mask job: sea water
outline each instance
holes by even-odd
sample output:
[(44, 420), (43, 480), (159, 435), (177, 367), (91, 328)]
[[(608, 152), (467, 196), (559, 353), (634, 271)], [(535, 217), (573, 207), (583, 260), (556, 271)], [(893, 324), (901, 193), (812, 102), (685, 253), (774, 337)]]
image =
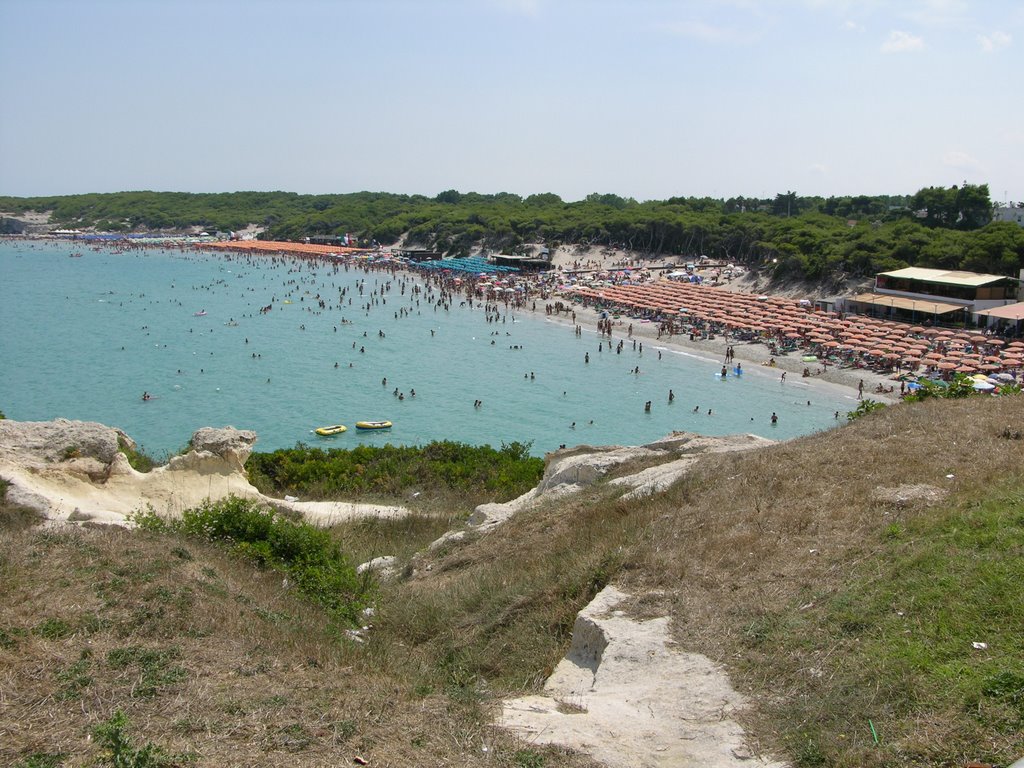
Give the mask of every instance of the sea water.
[[(122, 428), (148, 453), (159, 458), (181, 449), (198, 427), (230, 425), (258, 433), (257, 449), (267, 451), (303, 443), (335, 447), (392, 444), (419, 445), (439, 439), (475, 444), (529, 443), (535, 456), (565, 445), (643, 444), (677, 429), (711, 435), (750, 433), (781, 440), (835, 426), (857, 403), (847, 390), (816, 380), (780, 380), (780, 372), (758, 367), (721, 379), (721, 361), (670, 349), (651, 339), (624, 339), (621, 354), (597, 336), (593, 310), (577, 310), (584, 334), (539, 312), (500, 310), (500, 320), (488, 323), (482, 305), (453, 302), (449, 310), (436, 306), (437, 294), (413, 293), (416, 276), (297, 260), (231, 256), (188, 250), (120, 250), (76, 242), (0, 241), (0, 408), (8, 418), (27, 421), (63, 418), (94, 421)], [(314, 427), (346, 423), (349, 431), (329, 439), (314, 435)], [(391, 420), (392, 430), (356, 431), (359, 420)]]

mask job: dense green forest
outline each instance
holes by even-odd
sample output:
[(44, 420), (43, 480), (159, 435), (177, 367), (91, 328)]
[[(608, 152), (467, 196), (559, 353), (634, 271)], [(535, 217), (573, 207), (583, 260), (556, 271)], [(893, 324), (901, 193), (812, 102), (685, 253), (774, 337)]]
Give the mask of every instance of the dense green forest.
[(193, 226), (214, 231), (238, 230), (251, 223), (265, 228), (262, 238), (289, 240), (352, 233), (366, 243), (394, 244), (403, 234), (407, 245), (438, 250), (453, 256), (482, 251), (516, 253), (531, 243), (617, 246), (637, 252), (718, 258), (770, 269), (776, 278), (821, 280), (836, 276), (864, 276), (883, 270), (913, 265), (1014, 275), (1024, 266), (1024, 229), (1012, 223), (993, 222), (989, 186), (964, 184), (960, 187), (928, 187), (906, 196), (802, 197), (791, 191), (768, 198), (678, 198), (642, 202), (612, 194), (593, 194), (581, 201), (567, 202), (552, 193), (530, 195), (461, 193), (451, 189), (433, 197), (366, 192), (331, 195), (304, 195), (282, 192), (244, 192), (209, 194), (137, 192), (32, 198), (0, 197), (0, 210), (16, 215), (28, 211), (52, 211), (53, 224), (113, 231), (183, 230)]

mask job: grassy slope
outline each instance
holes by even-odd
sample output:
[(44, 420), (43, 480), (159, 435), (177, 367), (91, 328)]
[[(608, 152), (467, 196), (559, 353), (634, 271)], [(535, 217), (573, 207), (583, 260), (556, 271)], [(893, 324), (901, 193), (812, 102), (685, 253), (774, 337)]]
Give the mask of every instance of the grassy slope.
[[(554, 506), (521, 514), (488, 537), (420, 559), (415, 577), (383, 588), (369, 644), (341, 645), (323, 616), (282, 590), (280, 582), (197, 542), (112, 531), (9, 533), (0, 538), (0, 578), (9, 597), (0, 606), (0, 764), (16, 763), (33, 754), (67, 754), (66, 765), (80, 765), (99, 754), (88, 729), (123, 708), (139, 741), (151, 740), (176, 753), (193, 752), (197, 764), (325, 765), (350, 763), (359, 754), (375, 765), (588, 765), (580, 757), (518, 744), (485, 724), (498, 696), (537, 687), (564, 651), (576, 611), (610, 579), (643, 596), (633, 609), (641, 615), (670, 612), (681, 647), (706, 653), (726, 666), (734, 681), (756, 704), (745, 720), (756, 746), (784, 753), (798, 765), (961, 765), (971, 758), (1005, 764), (1024, 754), (1024, 608), (1019, 589), (1024, 572), (1024, 444), (1011, 435), (1024, 427), (1024, 399), (976, 399), (896, 406), (837, 430), (750, 454), (709, 456), (695, 474), (658, 498), (626, 503), (604, 486)], [(423, 517), (399, 523), (350, 523), (336, 532), (359, 555), (389, 552), (399, 539), (407, 552), (435, 538), (445, 521)], [(875, 490), (903, 483), (930, 484), (950, 493), (937, 503), (884, 501)]]

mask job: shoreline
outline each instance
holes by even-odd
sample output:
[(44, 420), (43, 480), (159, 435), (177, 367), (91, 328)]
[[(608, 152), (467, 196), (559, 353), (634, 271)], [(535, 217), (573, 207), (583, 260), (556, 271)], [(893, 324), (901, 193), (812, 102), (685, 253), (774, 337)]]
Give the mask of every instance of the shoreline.
[[(761, 342), (733, 342), (720, 335), (713, 339), (689, 339), (687, 334), (663, 335), (658, 339), (658, 323), (624, 319), (614, 321), (612, 338), (617, 341), (635, 339), (640, 343), (668, 353), (686, 355), (720, 364), (724, 360), (727, 348), (732, 346), (734, 358), (730, 368), (740, 361), (750, 377), (786, 377), (784, 385), (795, 393), (820, 387), (850, 401), (852, 411), (858, 401), (858, 383), (864, 380), (863, 398), (889, 404), (900, 401), (898, 383), (893, 394), (875, 392), (877, 385), (892, 386), (893, 380), (888, 376), (865, 369), (839, 369), (830, 365), (820, 375), (821, 365), (803, 363), (797, 354), (775, 355), (775, 367), (766, 365), (772, 356), (767, 345)], [(570, 332), (579, 324), (582, 331), (607, 340), (598, 330), (599, 310), (577, 304), (556, 292), (544, 297), (535, 293), (536, 286), (525, 295), (522, 303), (504, 303), (504, 312), (514, 315), (518, 309), (538, 319), (548, 320)], [(344, 260), (369, 274), (383, 272), (406, 277), (476, 301), (481, 301), (471, 284), (451, 285), (444, 279), (398, 262), (374, 267), (354, 259)], [(628, 254), (583, 252), (565, 253), (558, 252), (552, 263), (552, 267), (565, 269), (567, 258), (584, 259), (599, 268), (629, 260)], [(220, 259), (229, 254), (228, 261), (238, 256), (230, 252), (224, 253), (198, 245), (188, 245), (183, 248), (191, 253), (213, 255)], [(312, 255), (263, 253), (262, 257), (282, 257), (296, 261), (321, 260)], [(546, 305), (561, 300), (568, 310), (547, 313)], [(133, 245), (131, 248), (175, 250), (164, 245)], [(804, 368), (809, 368), (814, 375), (803, 377)], [(496, 308), (502, 308), (501, 299), (493, 303)], [(571, 316), (572, 311), (578, 316), (575, 325)], [(840, 417), (845, 424), (845, 412), (840, 411)], [(632, 336), (628, 330), (632, 324)]]
[[(766, 345), (759, 342), (732, 343), (721, 337), (690, 341), (685, 334), (657, 337), (657, 324), (634, 322), (632, 338), (628, 334), (628, 321), (615, 321), (613, 340), (635, 338), (655, 349), (661, 347), (674, 353), (689, 355), (713, 362), (723, 363), (728, 346), (732, 346), (735, 360), (749, 365), (746, 371), (758, 375), (767, 375), (775, 372), (787, 374), (786, 383), (803, 385), (824, 384), (857, 401), (859, 381), (865, 381), (862, 401), (868, 399), (889, 404), (901, 402), (897, 389), (892, 393), (879, 393), (874, 390), (879, 385), (893, 386), (893, 379), (870, 370), (852, 369), (838, 369), (831, 365), (821, 374), (812, 372), (822, 367), (817, 363), (808, 364), (791, 355), (775, 355), (775, 367), (766, 365), (772, 357)], [(581, 325), (584, 333), (592, 333), (596, 336), (597, 311), (590, 308), (577, 307), (577, 325)], [(575, 327), (570, 315), (555, 313), (544, 318), (571, 331)], [(580, 309), (593, 314), (591, 327), (587, 325), (580, 316)], [(806, 367), (812, 370), (811, 376), (803, 378), (802, 373)], [(523, 308), (534, 315), (541, 314), (541, 309), (533, 310)]]

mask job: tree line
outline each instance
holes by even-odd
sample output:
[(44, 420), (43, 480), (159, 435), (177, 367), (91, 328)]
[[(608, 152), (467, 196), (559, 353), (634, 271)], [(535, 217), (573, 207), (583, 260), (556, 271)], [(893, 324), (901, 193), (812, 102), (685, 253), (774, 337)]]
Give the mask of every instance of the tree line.
[(59, 225), (118, 231), (185, 230), (192, 227), (224, 232), (255, 224), (264, 228), (263, 239), (300, 240), (309, 237), (335, 238), (351, 232), (366, 244), (394, 245), (404, 234), (407, 246), (436, 250), (453, 257), (477, 252), (524, 253), (533, 243), (618, 247), (642, 254), (661, 254), (688, 258), (702, 255), (769, 270), (780, 279), (822, 280), (838, 276), (864, 276), (910, 265), (1014, 275), (1024, 266), (1024, 229), (1010, 222), (994, 222), (988, 185), (964, 185), (924, 188), (912, 195), (808, 197), (789, 191), (767, 198), (676, 198), (642, 202), (612, 194), (594, 193), (579, 201), (567, 202), (552, 192), (522, 196), (510, 193), (485, 194), (447, 190), (433, 197), (374, 192), (327, 195), (302, 195), (284, 192), (240, 192), (211, 194), (136, 192), (33, 198), (0, 197), (0, 210), (16, 214), (28, 211), (52, 211), (52, 221)]

